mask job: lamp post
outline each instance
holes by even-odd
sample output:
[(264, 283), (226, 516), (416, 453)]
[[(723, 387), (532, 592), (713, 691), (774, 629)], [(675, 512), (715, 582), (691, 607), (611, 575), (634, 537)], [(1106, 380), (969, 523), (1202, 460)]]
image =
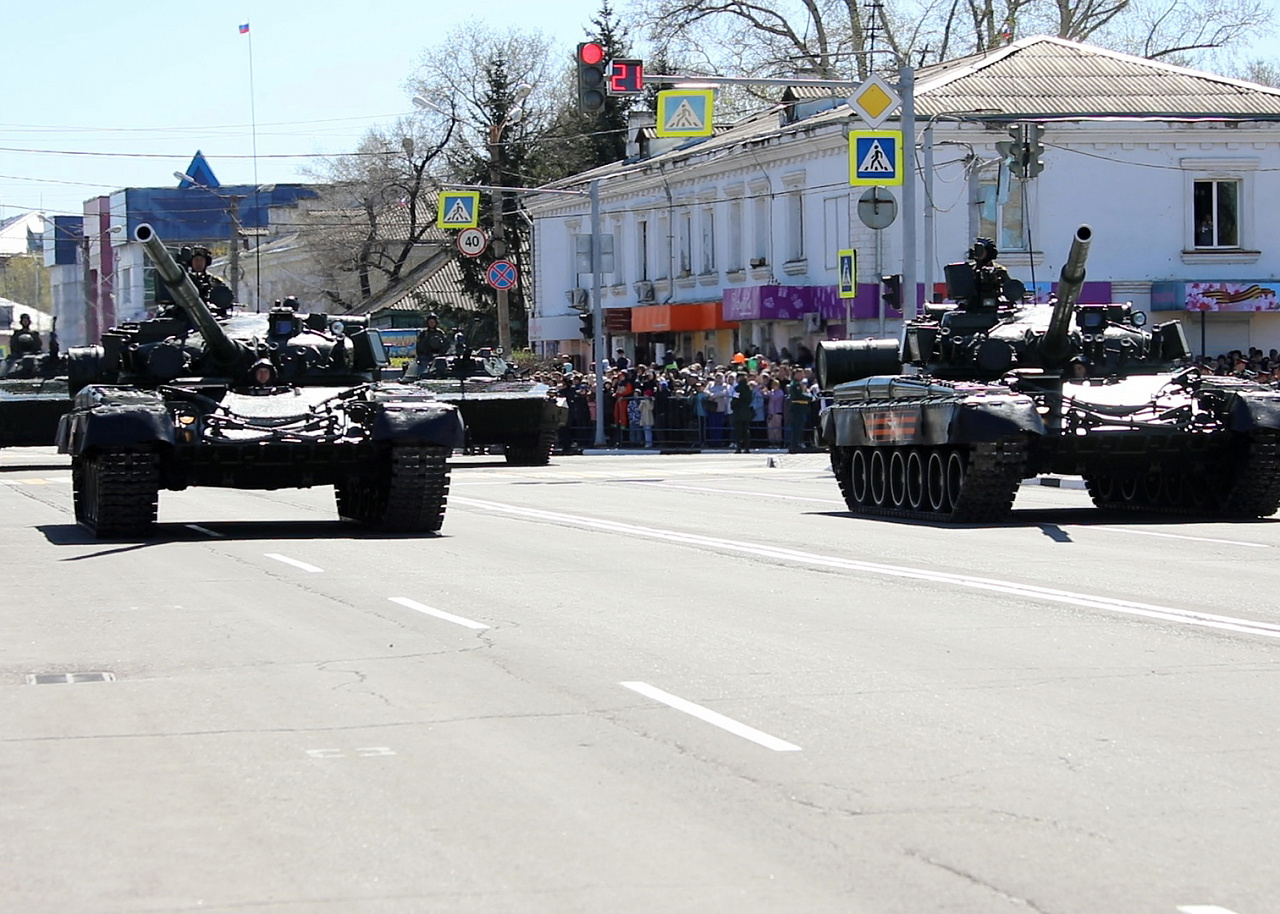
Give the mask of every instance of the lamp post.
[[(207, 192), (225, 202), (230, 225), (229, 268), (229, 283), (235, 301), (240, 302), (239, 287), (242, 276), (240, 264), (240, 245), (242, 241), (242, 228), (240, 216), (240, 204), (249, 195), (239, 194), (221, 194), (190, 175), (182, 172), (174, 172), (174, 177), (186, 182)], [(256, 298), (260, 299), (261, 283), (260, 258), (255, 260), (255, 269), (258, 294)], [(275, 185), (269, 184), (255, 188), (253, 195), (274, 190)], [(260, 301), (255, 300), (255, 308), (260, 311)]]

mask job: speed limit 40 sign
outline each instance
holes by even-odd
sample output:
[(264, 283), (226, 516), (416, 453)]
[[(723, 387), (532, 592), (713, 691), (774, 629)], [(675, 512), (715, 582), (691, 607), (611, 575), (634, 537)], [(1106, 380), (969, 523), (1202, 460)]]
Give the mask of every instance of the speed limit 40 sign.
[(488, 247), (489, 239), (487, 235), (481, 228), (466, 228), (459, 232), (456, 243), (459, 251), (464, 255), (470, 257), (476, 257), (482, 254)]

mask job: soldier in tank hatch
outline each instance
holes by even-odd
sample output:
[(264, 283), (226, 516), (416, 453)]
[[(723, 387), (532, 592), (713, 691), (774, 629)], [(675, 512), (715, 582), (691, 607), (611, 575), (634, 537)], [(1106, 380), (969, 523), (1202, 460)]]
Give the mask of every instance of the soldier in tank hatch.
[(427, 315), (426, 327), (418, 335), (416, 343), (416, 357), (421, 362), (430, 362), (439, 356), (446, 355), (448, 348), (448, 341), (443, 331), (439, 328), (438, 317), (434, 312)]
[(31, 328), (31, 315), (23, 313), (19, 318), (20, 327), (12, 333), (10, 343), (10, 358), (19, 358), (26, 355), (38, 355), (43, 349), (43, 343), (38, 333)]
[(969, 260), (973, 267), (978, 300), (970, 307), (991, 307), (1004, 297), (1005, 286), (1009, 279), (1009, 275), (1005, 267), (995, 260), (999, 253), (993, 240), (983, 237), (978, 237), (969, 251)]

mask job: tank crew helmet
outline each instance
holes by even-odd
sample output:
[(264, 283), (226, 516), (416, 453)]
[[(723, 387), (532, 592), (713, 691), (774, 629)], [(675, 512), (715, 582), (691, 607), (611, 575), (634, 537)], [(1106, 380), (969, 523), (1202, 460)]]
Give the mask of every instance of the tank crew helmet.
[(200, 256), (206, 260), (206, 266), (212, 262), (212, 253), (209, 248), (202, 246), (196, 246), (191, 248), (191, 257)]
[(434, 321), (438, 322), (438, 316), (435, 312), (427, 313), (426, 320), (428, 322)]
[(266, 358), (262, 358), (253, 363), (250, 370), (250, 376), (254, 383), (261, 385), (269, 385), (274, 381), (275, 375), (275, 367), (271, 360)]
[(994, 241), (992, 239), (984, 237), (977, 237), (973, 245), (970, 250), (970, 257), (975, 260), (980, 259), (984, 259), (990, 261), (995, 259), (998, 255), (998, 251)]

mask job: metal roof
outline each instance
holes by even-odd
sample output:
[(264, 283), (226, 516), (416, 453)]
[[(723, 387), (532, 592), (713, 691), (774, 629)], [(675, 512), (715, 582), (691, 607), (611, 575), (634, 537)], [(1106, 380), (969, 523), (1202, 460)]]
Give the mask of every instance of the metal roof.
[(916, 116), (999, 108), (999, 117), (1128, 117), (1258, 119), (1280, 118), (1280, 90), (1048, 36), (1033, 36), (986, 53), (923, 68), (916, 73)]

